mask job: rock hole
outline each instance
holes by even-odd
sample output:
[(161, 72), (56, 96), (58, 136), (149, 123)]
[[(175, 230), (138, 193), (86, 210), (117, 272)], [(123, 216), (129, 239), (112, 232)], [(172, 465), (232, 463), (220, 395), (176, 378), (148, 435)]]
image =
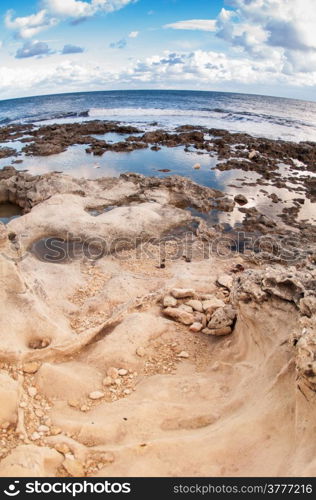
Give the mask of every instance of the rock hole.
[(33, 339), (29, 342), (28, 347), (31, 349), (35, 350), (44, 349), (48, 347), (51, 343), (51, 339), (47, 338), (42, 338), (44, 339), (38, 338), (37, 339)]

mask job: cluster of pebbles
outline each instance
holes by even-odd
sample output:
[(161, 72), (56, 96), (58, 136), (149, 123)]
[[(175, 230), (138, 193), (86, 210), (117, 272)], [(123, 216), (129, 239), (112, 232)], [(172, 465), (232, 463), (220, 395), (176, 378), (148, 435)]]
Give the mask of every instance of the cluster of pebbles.
[[(223, 299), (218, 298), (213, 294), (199, 293), (192, 289), (174, 288), (162, 298), (163, 314), (166, 316), (184, 325), (188, 326), (190, 331), (194, 333), (202, 332), (207, 335), (220, 336), (228, 335), (232, 333), (237, 317), (237, 313), (235, 309), (229, 302), (229, 293), (225, 285), (222, 286), (227, 290), (223, 294)], [(228, 276), (219, 277), (219, 283), (227, 283)]]

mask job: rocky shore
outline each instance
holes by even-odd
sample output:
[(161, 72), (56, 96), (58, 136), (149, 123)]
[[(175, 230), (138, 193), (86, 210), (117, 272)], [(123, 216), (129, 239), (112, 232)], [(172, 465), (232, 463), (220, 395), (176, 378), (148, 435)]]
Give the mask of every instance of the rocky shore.
[[(294, 209), (281, 218), (265, 216), (242, 195), (234, 197), (179, 176), (156, 178), (131, 173), (93, 180), (71, 177), (57, 172), (36, 176), (9, 166), (0, 171), (0, 203), (16, 204), (24, 214), (0, 226), (0, 476), (101, 476), (303, 476), (316, 474), (314, 435), (316, 377), (316, 268), (315, 225), (300, 222)], [(208, 154), (216, 152), (220, 160), (217, 168), (238, 168), (257, 172), (262, 182), (283, 182), (277, 164), (284, 160), (291, 168), (291, 183), (295, 183), (299, 161), (305, 190), (302, 196), (314, 200), (315, 143), (288, 143), (184, 126), (173, 133), (161, 131), (145, 132), (110, 122), (91, 122), (40, 127), (13, 125), (0, 129), (0, 141), (25, 140), (25, 154), (51, 155), (74, 144), (86, 144), (92, 155), (132, 149), (184, 146)], [(243, 222), (229, 231), (221, 223), (209, 224), (202, 215), (211, 211), (243, 214)], [(90, 136), (110, 132), (129, 134), (123, 141), (112, 145)], [(13, 154), (2, 148), (1, 155)]]

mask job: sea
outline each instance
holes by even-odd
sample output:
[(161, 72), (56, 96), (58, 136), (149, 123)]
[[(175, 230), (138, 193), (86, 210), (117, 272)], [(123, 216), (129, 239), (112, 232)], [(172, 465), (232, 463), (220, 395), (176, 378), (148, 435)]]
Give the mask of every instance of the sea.
[(93, 119), (100, 119), (122, 121), (149, 129), (153, 124), (170, 129), (183, 124), (202, 125), (211, 128), (220, 128), (235, 132), (244, 132), (257, 136), (294, 141), (316, 141), (316, 102), (311, 102), (274, 97), (233, 93), (194, 91), (158, 90), (133, 90), (131, 91), (112, 91), (86, 92), (30, 97), (0, 101), (0, 126), (15, 122), (70, 122)]
[[(245, 133), (258, 137), (280, 140), (316, 142), (316, 103), (275, 97), (217, 92), (150, 90), (86, 92), (30, 97), (0, 101), (0, 126), (15, 123), (33, 123), (37, 126), (55, 123), (68, 123), (99, 119), (121, 122), (133, 125), (145, 131), (163, 128), (172, 131), (178, 126), (188, 124)], [(293, 192), (273, 186), (265, 186), (265, 192), (277, 194), (282, 201), (282, 206), (272, 203), (263, 193), (256, 172), (243, 172), (239, 170), (220, 171), (216, 169), (217, 157), (211, 154), (203, 154), (193, 149), (185, 151), (183, 146), (174, 148), (162, 147), (159, 152), (148, 149), (122, 153), (109, 151), (99, 158), (85, 152), (87, 145), (73, 145), (65, 152), (45, 157), (24, 156), (22, 150), (26, 143), (17, 140), (13, 140), (0, 145), (15, 148), (18, 154), (18, 164), (15, 157), (0, 159), (0, 169), (11, 164), (17, 169), (27, 171), (33, 175), (56, 171), (76, 177), (94, 178), (118, 176), (125, 172), (134, 172), (150, 176), (164, 177), (175, 174), (185, 176), (200, 184), (221, 190), (232, 197), (241, 192), (249, 199), (248, 206), (256, 206), (263, 214), (272, 215), (281, 212), (284, 206), (291, 207), (296, 194), (304, 195), (303, 187), (297, 184)], [(298, 217), (302, 220), (316, 221), (316, 206), (306, 198)], [(1, 207), (0, 220), (6, 223), (20, 213), (12, 213), (12, 207)], [(124, 140), (126, 136), (113, 133), (95, 136), (108, 142), (116, 142)], [(226, 214), (232, 226), (242, 220), (243, 214), (236, 211), (232, 214)], [(290, 172), (288, 165), (279, 165), (285, 179)], [(198, 163), (199, 169), (192, 168)]]

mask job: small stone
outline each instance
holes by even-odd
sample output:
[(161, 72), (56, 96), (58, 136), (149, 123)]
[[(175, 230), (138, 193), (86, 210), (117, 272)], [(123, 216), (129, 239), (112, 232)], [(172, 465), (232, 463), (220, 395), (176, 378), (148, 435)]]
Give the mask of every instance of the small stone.
[(98, 400), (104, 397), (104, 392), (100, 391), (94, 391), (89, 394), (89, 398), (92, 400)]
[(202, 334), (203, 333), (207, 335), (219, 336), (223, 336), (228, 335), (232, 333), (232, 331), (231, 327), (221, 327), (223, 328), (214, 329), (206, 328), (202, 330)]
[(26, 408), (27, 407), (27, 403), (25, 402), (20, 402), (19, 406), (22, 408)]
[(37, 391), (36, 387), (32, 387), (34, 386), (28, 388), (28, 393), (30, 397), (35, 397), (37, 395)]
[(232, 287), (233, 283), (233, 277), (227, 274), (223, 274), (217, 278), (217, 283), (221, 286), (228, 289), (229, 291)]
[(42, 432), (46, 433), (50, 431), (48, 430), (50, 430), (48, 426), (45, 425), (41, 425), (37, 428), (38, 432)]
[(40, 418), (42, 418), (44, 416), (44, 412), (40, 409), (36, 409), (38, 410), (35, 410), (35, 415)]
[(186, 301), (186, 305), (191, 307), (194, 310), (201, 313), (203, 312), (203, 306), (201, 301), (193, 299), (187, 302)]
[(189, 329), (191, 329), (189, 330), (195, 333), (200, 332), (203, 328), (203, 324), (201, 323), (196, 322), (192, 324)]
[(185, 304), (181, 304), (178, 308), (180, 310), (182, 310), (192, 314), (193, 312), (193, 308), (190, 306)]
[(177, 357), (182, 358), (189, 358), (189, 353), (185, 351), (181, 351), (178, 355), (177, 353)]
[(186, 289), (176, 288), (171, 291), (172, 296), (178, 299), (183, 298), (193, 298), (195, 294), (194, 290), (190, 289)]
[(141, 346), (137, 348), (136, 351), (137, 356), (142, 357), (143, 357), (147, 354), (146, 353), (145, 349)]
[(32, 441), (39, 440), (41, 437), (41, 435), (37, 432), (33, 432), (30, 438)]
[(163, 314), (181, 323), (186, 325), (190, 325), (194, 323), (194, 318), (193, 314), (190, 313), (180, 309), (181, 308), (167, 308), (163, 310)]
[(69, 400), (68, 403), (69, 406), (74, 408), (78, 408), (79, 404), (79, 401), (75, 400)]
[(252, 160), (259, 156), (259, 152), (255, 150), (251, 150), (248, 155), (248, 157), (251, 161)]
[(125, 395), (129, 395), (131, 392), (131, 390), (129, 389), (125, 389), (124, 392)]
[(163, 306), (166, 307), (176, 307), (177, 305), (177, 300), (173, 297), (170, 295), (166, 295), (163, 299)]
[(128, 370), (124, 369), (119, 369), (118, 372), (119, 376), (126, 376), (128, 374)]
[(107, 371), (107, 375), (113, 379), (116, 379), (118, 376), (118, 369), (114, 367), (110, 367)]
[(231, 306), (230, 305), (226, 305), (225, 307), (220, 308), (215, 311), (209, 323), (208, 324), (208, 328), (211, 329), (219, 329), (231, 326), (236, 318), (237, 313), (235, 309)]
[(58, 427), (55, 426), (51, 427), (50, 432), (51, 435), (55, 436), (61, 434), (62, 430)]
[(65, 455), (69, 453), (70, 451), (70, 449), (67, 444), (63, 443), (56, 443), (55, 448), (57, 451)]
[(41, 365), (37, 362), (28, 362), (23, 365), (23, 372), (29, 374), (33, 374), (37, 372), (40, 366)]
[(85, 412), (89, 411), (89, 406), (85, 405), (83, 405), (80, 407), (80, 411)]
[(204, 301), (203, 300), (202, 306), (203, 304), (203, 309), (207, 314), (211, 314), (212, 315), (216, 309), (220, 308), (225, 306), (225, 304), (222, 300), (215, 298), (217, 297), (212, 297), (212, 299)]
[(108, 376), (104, 378), (102, 383), (103, 383), (104, 386), (108, 387), (112, 385), (113, 383), (113, 379), (112, 381), (111, 377), (108, 377)]
[(202, 167), (201, 166), (199, 163), (196, 163), (193, 167), (193, 169), (198, 170)]
[(115, 379), (114, 383), (119, 386), (120, 385), (122, 384), (122, 380), (120, 378), (116, 378), (118, 379)]
[(63, 463), (63, 466), (70, 476), (75, 477), (83, 477), (85, 474), (83, 466), (78, 460), (70, 459), (71, 458), (66, 458)]

